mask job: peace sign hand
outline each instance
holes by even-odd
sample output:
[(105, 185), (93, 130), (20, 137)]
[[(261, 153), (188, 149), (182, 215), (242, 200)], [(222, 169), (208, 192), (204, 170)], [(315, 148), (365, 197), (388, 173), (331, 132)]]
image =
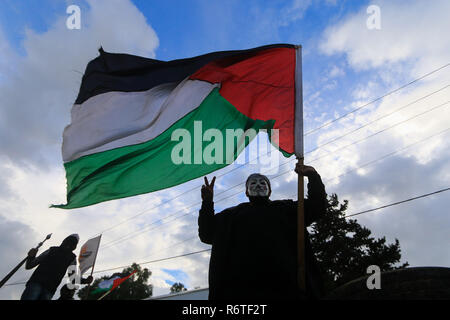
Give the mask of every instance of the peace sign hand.
[(201, 191), (202, 200), (204, 201), (211, 202), (213, 201), (214, 189), (214, 185), (216, 177), (214, 176), (210, 184), (208, 181), (207, 177), (204, 177), (205, 184), (202, 186)]

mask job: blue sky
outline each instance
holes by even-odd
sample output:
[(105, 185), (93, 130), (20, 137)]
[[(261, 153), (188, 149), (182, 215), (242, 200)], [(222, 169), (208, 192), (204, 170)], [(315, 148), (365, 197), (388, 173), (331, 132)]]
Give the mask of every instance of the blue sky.
[(178, 282), (185, 283), (188, 279), (189, 278), (187, 274), (180, 269), (173, 269), (175, 270), (167, 269), (163, 269), (161, 270), (171, 276), (172, 279), (176, 279), (176, 281), (170, 280), (171, 279), (166, 280), (166, 283), (170, 284), (168, 285), (172, 285), (176, 282)]
[[(65, 178), (61, 155), (62, 131), (70, 121), (70, 110), (78, 90), (82, 73), (88, 61), (94, 58), (101, 44), (107, 51), (123, 52), (166, 60), (190, 57), (214, 51), (245, 49), (273, 43), (290, 43), (303, 45), (303, 68), (305, 131), (312, 129), (450, 62), (450, 40), (446, 32), (450, 27), (448, 1), (383, 1), (296, 0), (246, 1), (180, 1), (96, 0), (74, 1), (48, 0), (2, 0), (0, 4), (0, 235), (0, 252), (8, 253), (8, 259), (0, 269), (0, 274), (6, 273), (42, 236), (54, 232), (54, 243), (58, 243), (68, 234), (79, 233), (82, 242), (101, 231), (116, 226), (103, 234), (103, 244), (125, 237), (129, 238), (100, 252), (97, 270), (202, 250), (209, 248), (196, 239), (197, 206), (202, 178), (170, 189), (66, 212), (48, 208), (49, 203), (63, 203), (65, 198)], [(437, 94), (306, 156), (306, 163), (324, 154), (327, 158), (311, 163), (323, 177), (328, 192), (349, 200), (349, 214), (365, 210), (446, 187), (450, 178), (449, 138), (440, 136), (367, 167), (361, 166), (447, 128), (450, 118), (448, 107), (434, 111), (347, 148), (343, 147), (450, 99), (449, 89), (444, 89)], [(399, 238), (404, 260), (413, 266), (434, 265), (449, 266), (450, 257), (439, 249), (450, 231), (450, 219), (441, 209), (448, 200), (448, 195), (441, 195), (386, 209), (377, 213), (358, 216), (358, 221), (369, 228), (378, 237), (386, 236), (389, 243)], [(305, 138), (305, 151), (334, 139), (450, 83), (448, 67), (394, 94), (385, 97), (354, 114)], [(209, 254), (205, 253), (148, 265), (156, 294), (167, 294), (171, 283), (181, 281), (189, 288), (206, 286)], [(217, 196), (224, 197), (238, 191), (243, 193), (216, 204), (216, 212), (246, 200), (243, 190), (229, 188), (242, 182), (255, 168), (244, 168), (224, 176), (216, 181)], [(274, 199), (291, 197), (296, 189), (296, 176), (291, 172), (272, 181)], [(66, 30), (67, 7), (73, 3), (81, 8), (81, 30)], [(369, 30), (366, 25), (367, 7), (372, 4), (379, 6), (381, 14), (381, 30)], [(18, 284), (0, 292), (1, 299), (16, 299), (24, 288)], [(166, 223), (157, 221), (180, 210), (179, 219)], [(12, 281), (26, 280), (30, 273), (22, 271)], [(171, 201), (176, 196), (192, 188), (199, 189)], [(222, 174), (236, 167), (232, 165), (216, 173)], [(294, 169), (292, 162), (280, 170)], [(170, 203), (157, 207), (170, 199)]]
[(39, 32), (45, 32), (54, 21), (57, 16), (65, 12), (67, 6), (65, 5), (64, 1), (58, 1), (50, 0), (38, 1), (34, 0), (28, 1), (21, 1), (5, 0), (0, 3), (0, 19), (3, 30), (11, 44), (21, 53), (25, 54), (24, 50), (22, 46), (22, 42), (25, 37), (25, 29), (30, 29)]
[[(342, 57), (329, 57), (317, 52), (317, 45), (325, 29), (329, 24), (368, 6), (364, 1), (346, 1), (335, 4), (331, 1), (304, 1), (306, 8), (299, 13), (285, 13), (281, 18), (279, 14), (288, 11), (295, 5), (288, 1), (166, 1), (143, 1), (133, 0), (134, 4), (143, 14), (158, 36), (160, 43), (155, 51), (157, 60), (169, 60), (190, 57), (214, 51), (245, 49), (273, 43), (291, 43), (304, 45), (303, 64), (305, 95), (312, 94), (319, 88), (328, 84), (322, 80), (333, 65), (343, 65)], [(81, 9), (83, 22), (83, 10), (89, 10), (89, 4), (84, 1), (62, 1), (54, 0), (32, 1), (17, 1), (8, 0), (0, 2), (0, 22), (7, 38), (18, 53), (22, 55), (26, 54), (23, 44), (26, 28), (38, 33), (43, 33), (53, 26), (57, 17), (64, 16), (68, 5), (77, 4)], [(332, 104), (335, 109), (336, 93), (345, 98), (346, 90), (354, 79), (354, 75), (348, 74), (330, 91), (325, 101), (315, 111), (319, 112), (326, 111), (326, 105)], [(359, 81), (365, 77), (361, 72), (358, 76)], [(305, 123), (307, 129), (310, 123)]]

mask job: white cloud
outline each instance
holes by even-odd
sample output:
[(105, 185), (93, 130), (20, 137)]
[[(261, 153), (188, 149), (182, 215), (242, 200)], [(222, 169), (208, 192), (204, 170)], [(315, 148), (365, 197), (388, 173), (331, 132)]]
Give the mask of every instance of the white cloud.
[[(36, 245), (45, 238), (45, 234), (40, 240), (38, 233), (27, 225), (17, 221), (13, 217), (7, 218), (0, 216), (0, 232), (2, 236), (0, 243), (0, 251), (2, 254), (2, 263), (0, 267), (0, 274), (2, 279), (17, 265), (26, 257), (28, 251), (31, 247)], [(0, 299), (19, 299), (21, 292), (17, 291), (14, 286), (4, 286), (0, 292)], [(24, 278), (23, 271), (21, 275), (16, 274), (10, 279), (8, 283), (11, 283)]]
[[(190, 193), (167, 204), (162, 202), (202, 183), (201, 178), (168, 190), (121, 200), (107, 202), (86, 208), (67, 211), (47, 208), (50, 203), (63, 203), (65, 196), (65, 182), (60, 151), (63, 127), (69, 123), (69, 112), (76, 95), (86, 63), (97, 55), (100, 44), (108, 51), (125, 52), (154, 58), (159, 39), (141, 14), (129, 1), (90, 1), (91, 10), (82, 13), (84, 22), (81, 30), (68, 31), (65, 27), (65, 15), (44, 33), (27, 32), (24, 42), (26, 56), (18, 57), (2, 40), (0, 55), (7, 58), (9, 63), (0, 65), (4, 77), (0, 79), (0, 151), (0, 228), (3, 234), (0, 244), (2, 248), (13, 248), (17, 255), (6, 258), (4, 264), (8, 268), (15, 265), (27, 251), (49, 232), (55, 233), (48, 245), (58, 245), (66, 235), (76, 232), (80, 234), (82, 243), (99, 232), (142, 213), (143, 214), (103, 234), (102, 245), (131, 234), (130, 239), (100, 251), (95, 270), (100, 270), (168, 257), (209, 248), (198, 240), (184, 241), (197, 235), (197, 214), (200, 191)], [(329, 28), (325, 34), (321, 48), (327, 54), (344, 54), (353, 69), (374, 71), (374, 76), (353, 89), (354, 100), (344, 104), (353, 108), (366, 102), (387, 87), (393, 88), (444, 63), (448, 40), (443, 33), (449, 20), (432, 19), (433, 15), (442, 17), (446, 4), (440, 3), (440, 7), (430, 8), (416, 3), (407, 8), (395, 3), (381, 2), (383, 37), (358, 28), (359, 23), (365, 28), (365, 10)], [(377, 164), (326, 183), (328, 193), (337, 192), (340, 198), (350, 200), (349, 214), (430, 191), (449, 182), (448, 139), (437, 137)], [(399, 237), (405, 260), (415, 265), (435, 264), (448, 265), (448, 256), (440, 253), (439, 244), (445, 242), (449, 223), (443, 211), (445, 194), (423, 201), (412, 202), (410, 207), (394, 207), (390, 213), (361, 215), (357, 218), (378, 236), (387, 235), (389, 241)], [(445, 128), (450, 119), (447, 108), (440, 113), (432, 113), (313, 163), (325, 180), (329, 179)], [(388, 97), (308, 139), (309, 144), (326, 142), (448, 83), (447, 73), (439, 73), (416, 86)], [(207, 287), (209, 252), (196, 255), (143, 265), (153, 272), (150, 281), (154, 286), (154, 295), (168, 294), (170, 286), (164, 282), (168, 277), (161, 269), (182, 269), (189, 277), (187, 288)], [(442, 92), (429, 99), (311, 154), (307, 161), (366, 136), (442, 102), (450, 94)], [(216, 181), (217, 199), (240, 193), (216, 204), (216, 212), (244, 200), (244, 178), (259, 168), (246, 167)], [(273, 199), (292, 197), (296, 191), (296, 177), (292, 172), (273, 181)], [(9, 286), (0, 293), (4, 299), (19, 298), (24, 286)], [(330, 77), (341, 77), (349, 74), (341, 62), (336, 67), (323, 72)], [(269, 22), (254, 25), (255, 34), (265, 30), (276, 33), (276, 19)], [(413, 35), (401, 33), (410, 26), (414, 32), (418, 28), (409, 18), (427, 28)], [(325, 93), (316, 89), (317, 95), (305, 102), (316, 105)], [(11, 281), (27, 279), (31, 273), (21, 270)], [(394, 9), (402, 13), (398, 21), (393, 21)], [(301, 7), (299, 12), (291, 12), (291, 18), (300, 19)], [(294, 167), (292, 163), (279, 169), (285, 171)], [(325, 122), (327, 114), (314, 116)], [(213, 174), (218, 175), (233, 168), (229, 167)], [(162, 224), (158, 220), (172, 214), (173, 218), (164, 219)], [(441, 42), (433, 40), (439, 34)], [(184, 217), (170, 221), (186, 213)], [(112, 274), (106, 272), (94, 275)]]
[(342, 76), (346, 73), (342, 70), (342, 69), (335, 65), (334, 65), (329, 72), (329, 77), (332, 78)]
[[(347, 174), (326, 183), (328, 193), (335, 192), (342, 198), (350, 201), (349, 214), (434, 191), (448, 186), (447, 173), (450, 161), (448, 132), (407, 148), (407, 146), (447, 129), (450, 122), (450, 111), (447, 105), (388, 130), (365, 141), (336, 152), (340, 148), (450, 100), (450, 90), (445, 89), (399, 111), (313, 153), (306, 159), (313, 159), (327, 151), (333, 153), (314, 164), (325, 179), (334, 177), (398, 150), (404, 150), (355, 172)], [(450, 22), (444, 17), (450, 8), (449, 3), (445, 1), (426, 2), (422, 1), (406, 2), (379, 1), (377, 5), (381, 8), (381, 30), (369, 30), (366, 26), (367, 15), (364, 7), (358, 12), (327, 28), (319, 48), (327, 55), (343, 55), (352, 69), (357, 73), (352, 98), (357, 101), (348, 101), (348, 111), (364, 104), (386, 92), (398, 87), (449, 62), (450, 40), (446, 35)], [(414, 266), (440, 265), (445, 266), (450, 263), (450, 257), (446, 254), (439, 254), (439, 243), (445, 242), (450, 222), (441, 205), (448, 197), (447, 193), (435, 196), (356, 217), (360, 223), (369, 227), (377, 237), (386, 236), (391, 243), (396, 237), (400, 240), (403, 261), (407, 260)], [(329, 141), (412, 102), (449, 84), (450, 77), (447, 68), (375, 103), (308, 138), (313, 139), (319, 144)], [(370, 78), (362, 83), (357, 79), (359, 73)]]
[[(67, 30), (66, 25), (66, 15), (60, 16), (45, 32), (39, 33), (26, 28), (23, 43), (25, 55), (19, 56), (9, 47), (1, 30), (0, 87), (1, 104), (0, 115), (0, 170), (2, 174), (0, 180), (0, 227), (3, 231), (0, 246), (14, 249), (15, 253), (10, 255), (10, 249), (1, 252), (9, 252), (1, 263), (6, 267), (11, 267), (47, 234), (53, 232), (52, 238), (43, 249), (51, 245), (58, 245), (69, 233), (80, 233), (82, 243), (96, 233), (127, 217), (131, 216), (151, 202), (158, 203), (160, 197), (135, 197), (133, 201), (109, 202), (94, 207), (69, 211), (47, 208), (52, 203), (65, 203), (65, 175), (60, 152), (63, 128), (70, 122), (70, 109), (76, 97), (82, 75), (87, 63), (98, 55), (98, 49), (101, 45), (106, 51), (128, 53), (155, 58), (155, 51), (158, 46), (158, 37), (141, 12), (128, 0), (88, 1), (89, 8), (83, 9), (81, 30)], [(110, 261), (116, 265), (124, 265), (123, 252), (118, 253), (112, 250), (99, 255), (98, 271)], [(139, 241), (128, 252), (130, 257), (143, 255), (149, 247), (149, 241)], [(24, 286), (6, 286), (1, 297), (19, 299)], [(31, 272), (20, 269), (10, 282), (27, 279)], [(127, 225), (121, 232), (132, 231), (135, 225)], [(114, 235), (119, 232), (110, 232), (103, 241)], [(7, 271), (2, 267), (2, 275)]]
[(55, 157), (50, 157), (61, 144), (61, 133), (65, 125), (69, 124), (69, 111), (75, 99), (86, 64), (98, 55), (98, 47), (103, 46), (106, 51), (130, 53), (145, 56), (154, 57), (154, 52), (158, 45), (158, 39), (154, 31), (147, 23), (143, 15), (129, 1), (121, 0), (111, 1), (89, 1), (90, 8), (87, 12), (82, 11), (82, 23), (81, 30), (70, 30), (66, 28), (65, 16), (60, 17), (48, 31), (39, 34), (27, 28), (23, 45), (27, 54), (23, 57), (13, 56), (6, 51), (9, 69), (4, 64), (0, 65), (6, 80), (0, 82), (0, 92), (2, 107), (0, 111), (0, 157), (6, 157), (15, 162), (43, 166), (55, 161)]
[(381, 13), (381, 30), (369, 30), (366, 25), (366, 21), (369, 16), (366, 12), (366, 7), (362, 7), (358, 13), (349, 16), (341, 22), (328, 28), (324, 34), (324, 40), (319, 48), (327, 54), (345, 53), (349, 64), (356, 69), (365, 70), (372, 68), (386, 67), (388, 65), (401, 62), (415, 62), (410, 66), (413, 66), (412, 74), (417, 76), (444, 63), (448, 63), (449, 56), (450, 42), (447, 32), (450, 28), (450, 22), (446, 15), (450, 8), (450, 2), (443, 0), (439, 0), (431, 2), (419, 1), (403, 2), (381, 1), (377, 3)]
[(302, 19), (305, 14), (306, 11), (310, 6), (312, 2), (311, 0), (293, 0), (290, 5), (285, 7), (281, 10), (281, 16), (280, 23), (279, 21), (280, 26), (286, 26), (298, 20)]

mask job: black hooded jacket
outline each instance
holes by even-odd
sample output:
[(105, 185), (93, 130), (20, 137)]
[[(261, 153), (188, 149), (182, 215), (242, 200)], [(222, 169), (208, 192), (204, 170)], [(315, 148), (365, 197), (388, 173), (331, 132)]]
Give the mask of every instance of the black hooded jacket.
[[(303, 293), (299, 291), (297, 281), (297, 202), (289, 200), (268, 201), (258, 203), (250, 202), (242, 203), (235, 207), (229, 208), (215, 215), (213, 202), (203, 202), (198, 219), (200, 241), (212, 245), (212, 249), (209, 270), (209, 300), (264, 299), (269, 300), (305, 298)], [(327, 205), (326, 195), (324, 186), (318, 174), (309, 178), (308, 189), (308, 197), (304, 202), (305, 214), (305, 229), (320, 216), (325, 213)], [(315, 263), (315, 259), (311, 249), (307, 231), (305, 230), (305, 245), (307, 293), (307, 298), (320, 298), (322, 291), (320, 273)]]
[(67, 237), (59, 247), (51, 247), (37, 258), (35, 260), (32, 264), (39, 264), (37, 268), (33, 273), (28, 282), (29, 283), (33, 282), (40, 284), (50, 292), (54, 294), (57, 288), (61, 282), (69, 266), (76, 263), (76, 256), (72, 251), (72, 247), (77, 245), (73, 244), (68, 244), (66, 243), (75, 241), (70, 238), (72, 237)]

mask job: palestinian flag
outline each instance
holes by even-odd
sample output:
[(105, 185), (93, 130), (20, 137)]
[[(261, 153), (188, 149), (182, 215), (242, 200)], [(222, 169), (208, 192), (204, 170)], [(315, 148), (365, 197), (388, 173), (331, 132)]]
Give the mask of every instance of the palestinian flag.
[[(66, 209), (82, 207), (109, 200), (122, 198), (168, 188), (208, 174), (233, 162), (252, 139), (245, 134), (251, 128), (257, 133), (265, 129), (269, 134), (272, 144), (279, 145), (279, 149), (286, 157), (294, 154), (294, 115), (301, 119), (301, 109), (295, 113), (295, 105), (301, 103), (300, 81), (295, 81), (301, 77), (300, 46), (281, 44), (245, 50), (216, 52), (192, 58), (169, 61), (162, 61), (124, 54), (107, 53), (100, 48), (100, 55), (89, 63), (83, 76), (80, 91), (71, 112), (71, 123), (64, 130), (62, 151), (67, 183), (67, 204), (52, 206)], [(270, 129), (277, 129), (278, 135), (273, 137)], [(218, 141), (221, 134), (225, 141)]]
[(98, 284), (98, 287), (94, 290), (89, 293), (92, 294), (96, 294), (98, 293), (111, 291), (118, 287), (121, 284), (137, 271), (133, 271), (130, 275), (125, 275), (121, 273), (117, 273), (113, 274), (110, 278), (106, 279)]

